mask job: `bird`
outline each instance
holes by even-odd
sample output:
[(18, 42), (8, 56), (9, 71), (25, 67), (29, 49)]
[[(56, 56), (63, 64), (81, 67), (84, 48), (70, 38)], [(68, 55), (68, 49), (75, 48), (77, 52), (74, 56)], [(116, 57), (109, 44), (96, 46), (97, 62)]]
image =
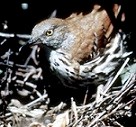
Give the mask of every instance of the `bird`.
[[(63, 19), (61, 18), (52, 17), (44, 20), (38, 23), (33, 27), (31, 35), (33, 35), (29, 41), (29, 45), (35, 45), (42, 44), (45, 50), (45, 56), (44, 60), (46, 61), (48, 68), (60, 81), (64, 86), (75, 89), (82, 87), (91, 86), (91, 84), (98, 85), (106, 83), (110, 77), (114, 74), (116, 69), (120, 66), (122, 61), (129, 55), (132, 53), (127, 52), (125, 44), (127, 36), (124, 32), (120, 31), (114, 32), (116, 26), (113, 22), (105, 9), (99, 4), (95, 4), (90, 12), (86, 14), (80, 13), (81, 14), (73, 13), (68, 17)], [(114, 4), (112, 10), (116, 21), (121, 9), (121, 5)]]

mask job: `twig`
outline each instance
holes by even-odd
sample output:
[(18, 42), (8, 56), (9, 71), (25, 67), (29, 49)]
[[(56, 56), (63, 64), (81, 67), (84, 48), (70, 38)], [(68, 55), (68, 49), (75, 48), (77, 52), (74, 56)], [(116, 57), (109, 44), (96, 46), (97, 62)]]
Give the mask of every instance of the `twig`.
[(31, 35), (25, 34), (20, 34), (6, 33), (0, 32), (0, 37), (8, 38), (12, 38), (16, 37), (24, 39), (30, 39), (31, 37)]
[(44, 99), (45, 98), (49, 97), (47, 96), (49, 95), (45, 94), (43, 95), (37, 99), (23, 106), (24, 107), (31, 107), (36, 103)]
[(127, 64), (130, 59), (131, 58), (127, 58), (117, 73), (113, 79), (110, 84), (106, 85), (104, 91), (103, 89), (104, 93), (105, 95), (106, 93), (116, 80), (121, 73), (124, 68)]

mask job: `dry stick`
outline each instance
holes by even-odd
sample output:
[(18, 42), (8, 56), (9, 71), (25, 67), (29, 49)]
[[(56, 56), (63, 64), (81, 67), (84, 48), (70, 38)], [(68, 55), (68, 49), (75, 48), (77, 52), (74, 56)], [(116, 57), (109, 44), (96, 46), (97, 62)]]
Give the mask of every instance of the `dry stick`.
[(89, 92), (88, 88), (87, 88), (84, 98), (83, 105), (85, 105), (87, 101), (88, 93)]
[(75, 117), (75, 122), (78, 118), (77, 109), (75, 101), (74, 102), (73, 98), (71, 98), (71, 102), (72, 104), (71, 108), (73, 112)]
[(105, 86), (106, 88), (103, 92), (105, 95), (106, 93), (116, 80), (121, 73), (124, 68), (127, 64), (130, 59), (131, 58), (127, 58), (120, 69), (119, 70), (111, 82), (108, 86)]
[(24, 66), (25, 64), (25, 66), (29, 63), (30, 59), (34, 59), (33, 60), (36, 65), (38, 65), (38, 61), (36, 59), (36, 52), (38, 47), (39, 46), (35, 45), (32, 50), (30, 54), (25, 62)]
[(25, 34), (18, 34), (6, 33), (0, 32), (0, 37), (11, 38), (16, 37), (26, 39), (30, 39), (31, 37), (31, 35)]
[(35, 100), (23, 106), (24, 107), (30, 107), (39, 101), (47, 97), (49, 95), (45, 94)]
[(106, 112), (107, 111), (102, 111), (104, 112), (99, 113), (97, 117), (94, 119), (92, 121), (87, 127), (89, 127), (93, 126), (96, 122), (100, 120), (100, 119)]
[(132, 75), (131, 75), (128, 80), (127, 82), (128, 83), (124, 85), (127, 86), (125, 88), (123, 87), (120, 91), (113, 103), (115, 103), (119, 101), (120, 99), (121, 101), (121, 97), (122, 99), (123, 95), (125, 95), (125, 93), (129, 91), (129, 90), (135, 85), (131, 83), (134, 82), (131, 80), (135, 77)]

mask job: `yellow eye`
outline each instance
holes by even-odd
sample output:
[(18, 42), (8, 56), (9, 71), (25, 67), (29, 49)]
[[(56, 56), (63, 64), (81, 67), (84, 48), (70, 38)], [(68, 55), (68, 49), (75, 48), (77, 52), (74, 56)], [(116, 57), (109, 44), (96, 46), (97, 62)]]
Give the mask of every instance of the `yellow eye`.
[(52, 36), (54, 31), (51, 29), (49, 30), (47, 30), (45, 34), (47, 35), (45, 36)]

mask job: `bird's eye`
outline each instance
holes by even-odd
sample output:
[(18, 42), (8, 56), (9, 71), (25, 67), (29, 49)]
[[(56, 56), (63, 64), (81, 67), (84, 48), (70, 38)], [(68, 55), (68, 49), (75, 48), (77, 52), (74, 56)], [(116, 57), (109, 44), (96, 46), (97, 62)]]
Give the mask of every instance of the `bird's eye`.
[(48, 36), (52, 36), (54, 31), (51, 29), (50, 29), (46, 31), (45, 35)]

